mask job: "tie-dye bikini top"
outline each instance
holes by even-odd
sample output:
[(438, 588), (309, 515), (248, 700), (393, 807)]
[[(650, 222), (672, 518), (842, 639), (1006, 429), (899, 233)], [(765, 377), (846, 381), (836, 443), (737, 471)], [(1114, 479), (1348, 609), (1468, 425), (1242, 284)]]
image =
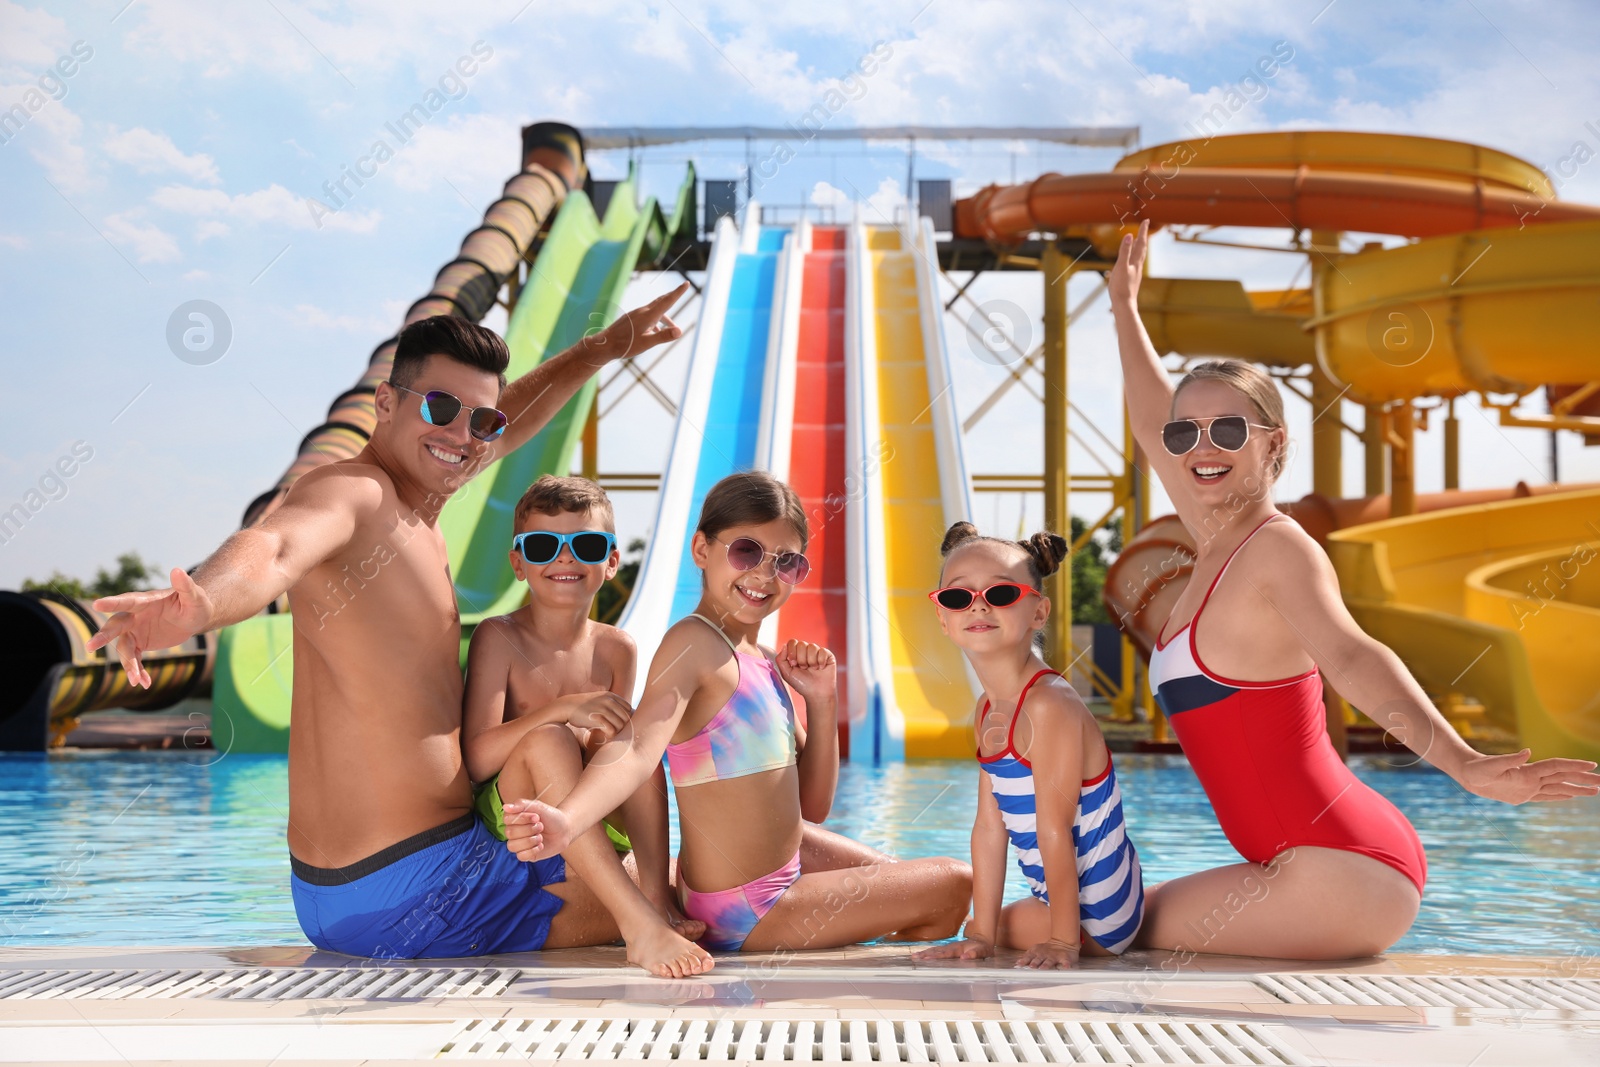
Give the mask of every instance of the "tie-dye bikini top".
[(692, 616), (712, 627), (729, 645), (739, 669), (738, 685), (726, 703), (693, 738), (666, 747), (670, 774), (676, 788), (729, 779), (794, 765), (797, 759), (796, 718), (787, 690), (773, 663), (766, 656), (740, 652), (717, 624), (695, 612)]

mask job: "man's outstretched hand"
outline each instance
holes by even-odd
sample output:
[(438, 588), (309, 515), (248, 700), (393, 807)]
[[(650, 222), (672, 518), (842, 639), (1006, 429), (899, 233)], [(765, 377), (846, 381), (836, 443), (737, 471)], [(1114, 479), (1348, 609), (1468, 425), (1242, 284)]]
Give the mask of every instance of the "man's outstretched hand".
[(111, 615), (100, 631), (87, 642), (87, 649), (94, 652), (116, 640), (116, 651), (132, 685), (149, 689), (153, 680), (142, 664), (142, 654), (147, 651), (175, 646), (197, 633), (205, 632), (212, 628), (213, 606), (206, 592), (181, 568), (173, 568), (170, 577), (172, 585), (169, 589), (132, 592), (100, 598), (93, 602), (94, 609)]
[(594, 363), (634, 357), (658, 345), (672, 341), (682, 336), (683, 330), (667, 316), (668, 310), (673, 307), (689, 288), (687, 280), (676, 288), (644, 305), (626, 312), (609, 325), (588, 335), (582, 343)]

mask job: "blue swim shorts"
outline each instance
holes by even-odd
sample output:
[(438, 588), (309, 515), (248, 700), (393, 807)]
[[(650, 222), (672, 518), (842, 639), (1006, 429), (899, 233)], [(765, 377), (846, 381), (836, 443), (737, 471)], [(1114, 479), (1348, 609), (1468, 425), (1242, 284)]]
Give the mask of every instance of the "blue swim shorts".
[(565, 860), (558, 856), (529, 863), (518, 860), (472, 812), (397, 843), (351, 865), (335, 869), (315, 867), (291, 856), (291, 889), (297, 917), (308, 939), (318, 948), (377, 959), (449, 958), (541, 949), (563, 901), (545, 887), (565, 881)]

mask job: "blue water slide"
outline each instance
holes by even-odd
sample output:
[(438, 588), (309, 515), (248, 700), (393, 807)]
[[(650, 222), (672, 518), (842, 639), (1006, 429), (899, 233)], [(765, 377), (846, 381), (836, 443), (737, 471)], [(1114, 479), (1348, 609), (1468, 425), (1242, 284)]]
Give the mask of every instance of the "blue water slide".
[[(656, 518), (639, 575), (620, 624), (637, 642), (643, 664), (649, 662), (667, 629), (694, 609), (700, 595), (700, 574), (691, 555), (692, 538), (706, 492), (725, 475), (756, 466), (778, 262), (788, 229), (763, 228), (749, 220), (742, 234), (725, 218), (714, 235), (701, 309), (677, 420), (667, 452)], [(640, 697), (647, 670), (639, 670), (636, 697)]]

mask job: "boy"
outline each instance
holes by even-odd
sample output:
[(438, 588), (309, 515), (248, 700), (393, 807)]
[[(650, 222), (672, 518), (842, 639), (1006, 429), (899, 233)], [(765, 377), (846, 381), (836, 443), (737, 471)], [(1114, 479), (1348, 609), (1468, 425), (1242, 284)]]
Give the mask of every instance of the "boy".
[[(529, 602), (514, 613), (484, 620), (474, 632), (469, 649), (462, 736), (467, 772), (477, 786), (475, 804), (490, 832), (505, 841), (503, 802), (531, 797), (557, 803), (574, 785), (588, 754), (628, 725), (636, 667), (636, 647), (627, 633), (589, 618), (595, 594), (620, 566), (611, 504), (602, 487), (585, 478), (545, 475), (530, 487), (515, 508), (511, 565), (517, 578), (529, 584)], [(664, 773), (660, 769), (609, 819), (567, 854), (615, 918), (634, 962), (663, 976), (697, 972), (710, 966), (711, 958), (685, 938), (699, 937), (704, 925), (683, 918), (669, 883), (668, 820)], [(635, 851), (638, 887), (629, 879), (618, 852)]]

